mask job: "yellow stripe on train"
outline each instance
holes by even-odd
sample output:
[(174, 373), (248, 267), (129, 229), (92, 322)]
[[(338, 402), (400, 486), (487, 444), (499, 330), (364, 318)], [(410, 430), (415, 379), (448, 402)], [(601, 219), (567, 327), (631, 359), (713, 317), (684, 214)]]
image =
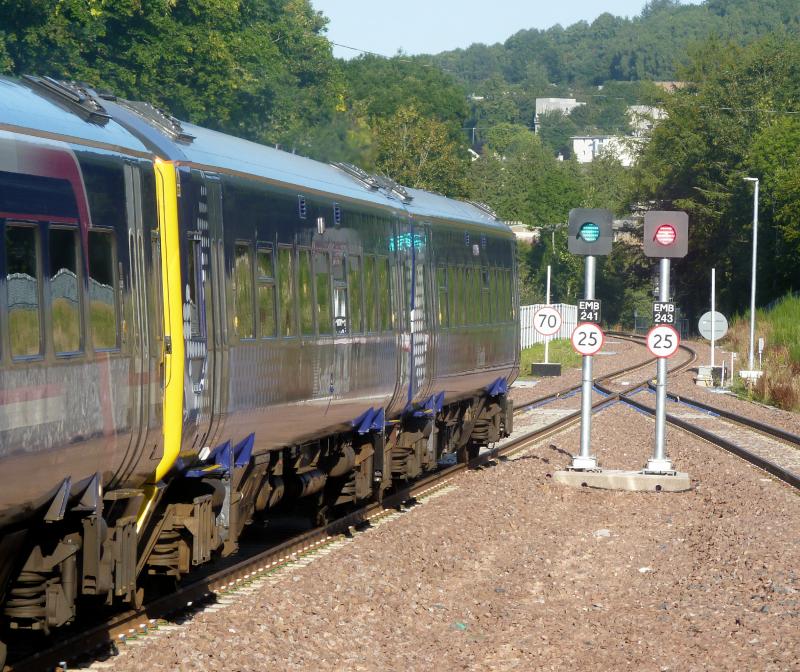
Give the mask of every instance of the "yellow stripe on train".
[(164, 367), (163, 434), (163, 455), (146, 490), (146, 497), (137, 522), (137, 531), (141, 529), (157, 496), (156, 484), (166, 475), (175, 463), (180, 451), (182, 435), (184, 367), (184, 351), (178, 215), (177, 197), (178, 192), (176, 168), (173, 163), (156, 159), (154, 166), (155, 171), (163, 290), (164, 322), (164, 350), (162, 354)]

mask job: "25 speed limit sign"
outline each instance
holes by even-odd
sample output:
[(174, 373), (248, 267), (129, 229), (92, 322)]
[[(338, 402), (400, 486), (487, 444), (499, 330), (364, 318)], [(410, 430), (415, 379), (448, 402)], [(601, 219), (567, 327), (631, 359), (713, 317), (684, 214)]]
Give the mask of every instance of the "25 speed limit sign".
[(561, 329), (562, 323), (562, 317), (558, 310), (550, 306), (546, 306), (538, 310), (534, 316), (534, 328), (540, 334), (546, 336), (551, 336), (557, 333)]
[(586, 356), (591, 356), (600, 350), (604, 343), (604, 334), (601, 328), (597, 324), (587, 322), (578, 324), (572, 333), (571, 340), (573, 348), (580, 354)]
[(659, 325), (652, 328), (647, 335), (647, 346), (650, 352), (655, 356), (661, 358), (668, 358), (675, 354), (680, 343), (680, 338), (678, 333), (675, 328), (669, 325)]

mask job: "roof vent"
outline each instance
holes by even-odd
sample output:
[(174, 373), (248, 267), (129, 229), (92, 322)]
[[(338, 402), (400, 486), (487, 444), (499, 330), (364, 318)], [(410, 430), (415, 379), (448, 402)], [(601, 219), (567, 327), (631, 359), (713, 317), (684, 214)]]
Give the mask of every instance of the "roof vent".
[(358, 181), (364, 186), (371, 190), (378, 190), (380, 185), (374, 177), (362, 169), (352, 164), (344, 162), (335, 162), (332, 165), (349, 175)]
[(186, 132), (185, 132), (179, 120), (157, 107), (149, 103), (140, 101), (132, 101), (121, 99), (116, 99), (117, 103), (135, 113), (147, 123), (155, 128), (173, 140), (180, 143), (187, 144), (191, 143), (196, 137)]
[(387, 177), (376, 175), (372, 175), (355, 165), (343, 162), (337, 162), (332, 164), (355, 179), (371, 191), (380, 191), (390, 198), (396, 198), (405, 203), (411, 202), (413, 198), (407, 190), (401, 185)]
[(111, 117), (94, 97), (89, 89), (75, 82), (60, 81), (49, 77), (41, 77), (24, 74), (23, 79), (35, 86), (40, 92), (66, 105), (74, 113), (81, 117), (85, 121), (101, 125), (105, 125)]
[(475, 207), (484, 213), (496, 220), (498, 219), (496, 212), (488, 205), (482, 202), (469, 200), (467, 202)]

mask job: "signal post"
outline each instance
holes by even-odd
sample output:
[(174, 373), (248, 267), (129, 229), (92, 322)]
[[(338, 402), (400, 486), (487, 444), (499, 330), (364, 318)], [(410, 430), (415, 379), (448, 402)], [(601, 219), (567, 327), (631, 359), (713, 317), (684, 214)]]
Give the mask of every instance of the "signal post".
[(586, 255), (586, 299), (579, 304), (579, 323), (572, 335), (573, 347), (583, 355), (582, 396), (582, 417), (580, 454), (575, 456), (569, 468), (553, 474), (554, 481), (575, 487), (589, 486), (607, 489), (645, 491), (685, 491), (691, 486), (688, 474), (676, 471), (667, 456), (665, 436), (667, 359), (677, 352), (680, 338), (675, 326), (676, 309), (669, 299), (670, 259), (685, 256), (688, 246), (688, 216), (682, 212), (649, 212), (645, 218), (644, 252), (648, 256), (660, 258), (659, 302), (654, 303), (654, 325), (648, 334), (647, 343), (649, 351), (657, 358), (656, 428), (654, 454), (641, 471), (606, 470), (600, 468), (596, 458), (590, 451), (591, 421), (592, 355), (602, 347), (603, 333), (598, 324), (600, 320), (600, 302), (594, 299), (595, 255), (611, 253), (611, 212), (602, 210), (575, 209), (570, 212), (569, 239), (569, 252)]

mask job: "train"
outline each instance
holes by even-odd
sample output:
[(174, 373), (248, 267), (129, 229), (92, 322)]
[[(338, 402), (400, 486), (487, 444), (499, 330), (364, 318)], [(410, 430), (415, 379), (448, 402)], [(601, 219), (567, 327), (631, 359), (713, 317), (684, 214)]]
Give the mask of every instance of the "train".
[(235, 553), (246, 525), (292, 513), (321, 524), (336, 512), (380, 497), (389, 489), (434, 469), (445, 454), (463, 461), (512, 431), (513, 408), (508, 391), (519, 370), (519, 314), (514, 234), (487, 206), (407, 187), (349, 164), (327, 164), (177, 120), (157, 107), (48, 77), (0, 78), (0, 641), (0, 663), (10, 640), (28, 630), (45, 636), (74, 622), (80, 611), (142, 602), (145, 588), (173, 583), (213, 559)]

